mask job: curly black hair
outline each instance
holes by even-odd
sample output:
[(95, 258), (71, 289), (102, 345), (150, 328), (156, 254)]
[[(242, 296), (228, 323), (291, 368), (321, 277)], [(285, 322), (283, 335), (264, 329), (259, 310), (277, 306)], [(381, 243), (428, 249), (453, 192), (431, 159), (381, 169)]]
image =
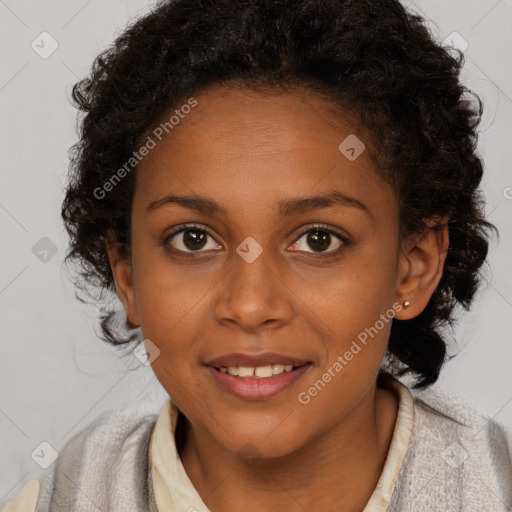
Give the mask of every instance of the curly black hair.
[[(76, 297), (83, 302), (79, 290), (98, 302), (105, 292), (115, 299), (115, 288), (104, 240), (113, 232), (123, 256), (130, 257), (130, 217), (137, 167), (116, 184), (115, 191), (98, 198), (98, 191), (134, 155), (147, 133), (164, 114), (206, 88), (218, 84), (234, 84), (262, 92), (303, 87), (326, 97), (333, 104), (353, 113), (370, 138), (367, 148), (380, 173), (394, 188), (399, 205), (401, 238), (426, 230), (425, 218), (448, 218), (450, 243), (442, 278), (424, 311), (412, 320), (393, 320), (388, 348), (389, 373), (382, 370), (378, 378), (409, 373), (416, 377), (416, 389), (434, 384), (447, 357), (446, 327), (453, 327), (457, 305), (468, 311), (483, 275), (481, 271), (488, 252), (489, 232), (496, 228), (484, 218), (484, 201), (479, 187), (484, 167), (476, 151), (478, 136), (476, 130), (484, 110), (478, 96), (460, 83), (459, 74), (465, 60), (462, 52), (439, 45), (420, 16), (406, 9), (396, 0), (170, 0), (158, 2), (149, 13), (131, 23), (110, 46), (96, 57), (89, 75), (74, 85), (71, 97), (79, 111), (79, 140), (70, 150), (70, 171), (61, 213), (71, 242), (64, 262), (77, 261)], [(100, 317), (103, 340), (116, 346), (141, 339), (138, 328), (116, 318), (120, 308), (103, 308)]]

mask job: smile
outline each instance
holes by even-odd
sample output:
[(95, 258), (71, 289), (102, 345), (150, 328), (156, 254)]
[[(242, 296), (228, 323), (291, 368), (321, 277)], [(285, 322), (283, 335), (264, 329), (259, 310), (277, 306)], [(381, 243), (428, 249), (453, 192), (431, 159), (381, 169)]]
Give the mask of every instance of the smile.
[(311, 366), (311, 363), (306, 363), (299, 366), (277, 364), (253, 367), (246, 366), (218, 367), (207, 365), (206, 367), (213, 379), (215, 383), (220, 389), (245, 400), (260, 400), (272, 398), (290, 388), (304, 375)]
[(297, 368), (292, 365), (272, 364), (273, 365), (257, 366), (258, 367), (241, 366), (217, 367), (217, 369), (223, 373), (244, 378), (269, 378), (281, 374), (285, 372), (289, 372)]

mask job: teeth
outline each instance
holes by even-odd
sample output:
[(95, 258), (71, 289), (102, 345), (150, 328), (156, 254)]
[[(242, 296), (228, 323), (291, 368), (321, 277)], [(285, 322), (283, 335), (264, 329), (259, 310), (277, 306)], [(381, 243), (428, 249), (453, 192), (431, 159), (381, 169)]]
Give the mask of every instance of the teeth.
[(238, 376), (241, 377), (250, 377), (254, 375), (254, 373), (255, 369), (251, 367), (245, 367), (242, 366), (238, 367)]
[(275, 364), (273, 365), (272, 366), (272, 371), (273, 375), (277, 375), (283, 373), (284, 371), (285, 366), (281, 364)]
[(257, 377), (263, 378), (267, 378), (272, 376), (273, 374), (273, 370), (271, 365), (266, 365), (268, 366), (262, 366), (255, 368), (254, 373)]
[(223, 373), (244, 378), (252, 377), (255, 378), (269, 378), (273, 376), (282, 374), (284, 372), (288, 372), (293, 370), (293, 365), (271, 364), (273, 365), (268, 365), (256, 367), (246, 367), (242, 366), (236, 367), (219, 367), (218, 369)]

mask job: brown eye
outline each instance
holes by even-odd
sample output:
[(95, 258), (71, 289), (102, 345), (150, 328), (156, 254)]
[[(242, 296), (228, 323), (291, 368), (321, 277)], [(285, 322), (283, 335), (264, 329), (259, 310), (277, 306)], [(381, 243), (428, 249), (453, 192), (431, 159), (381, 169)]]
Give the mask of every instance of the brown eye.
[(307, 244), (315, 250), (322, 252), (328, 249), (330, 244), (331, 235), (325, 231), (316, 230), (308, 233), (307, 239)]
[(193, 251), (203, 248), (206, 242), (206, 239), (208, 235), (201, 231), (197, 230), (187, 230), (183, 232), (183, 244), (189, 249)]
[[(192, 226), (187, 226), (177, 230), (167, 237), (163, 244), (170, 245), (175, 250), (179, 252), (206, 252), (201, 249), (217, 249), (218, 245), (215, 241), (209, 242), (209, 238), (213, 240), (213, 238), (207, 230)], [(211, 247), (206, 247), (210, 243)]]
[[(349, 245), (349, 241), (342, 235), (333, 229), (321, 226), (318, 226), (303, 233), (293, 245), (293, 250), (314, 253), (334, 253), (338, 252), (345, 246)], [(308, 250), (309, 248), (313, 250)]]

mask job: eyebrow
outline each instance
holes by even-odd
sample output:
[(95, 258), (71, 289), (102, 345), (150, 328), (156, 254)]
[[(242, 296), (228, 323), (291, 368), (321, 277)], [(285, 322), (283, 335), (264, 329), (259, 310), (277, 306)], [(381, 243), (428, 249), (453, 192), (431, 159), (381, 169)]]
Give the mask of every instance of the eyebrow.
[[(286, 217), (336, 205), (338, 205), (358, 208), (372, 216), (367, 206), (357, 199), (339, 191), (332, 190), (323, 195), (313, 196), (307, 196), (295, 198), (288, 198), (281, 200), (277, 203), (278, 212), (280, 217)], [(182, 207), (206, 214), (227, 216), (227, 209), (221, 204), (209, 198), (200, 196), (188, 196), (168, 195), (160, 199), (151, 202), (146, 208), (146, 214), (154, 211), (168, 204), (177, 204)]]

